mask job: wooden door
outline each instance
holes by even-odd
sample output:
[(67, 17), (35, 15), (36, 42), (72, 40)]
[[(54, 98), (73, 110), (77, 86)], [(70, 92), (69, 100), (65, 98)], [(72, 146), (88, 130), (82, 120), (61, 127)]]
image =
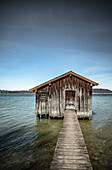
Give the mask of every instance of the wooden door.
[(65, 94), (65, 108), (68, 109), (75, 109), (75, 91), (66, 91)]

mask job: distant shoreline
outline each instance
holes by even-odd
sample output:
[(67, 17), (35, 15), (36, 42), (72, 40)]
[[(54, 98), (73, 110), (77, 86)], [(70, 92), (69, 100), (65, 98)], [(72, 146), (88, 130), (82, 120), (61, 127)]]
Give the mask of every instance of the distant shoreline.
[[(13, 92), (11, 93), (0, 93), (0, 95), (4, 95), (5, 94), (5, 95), (16, 94), (14, 95), (23, 94), (31, 94), (29, 95), (34, 94), (36, 93), (26, 93), (22, 92), (14, 93)], [(98, 95), (102, 94), (100, 95), (107, 94), (112, 94), (112, 93), (91, 93), (94, 94), (100, 94)]]
[(21, 93), (0, 93), (0, 95), (5, 94), (5, 95), (16, 94), (16, 95), (19, 94), (31, 94), (29, 95), (34, 94), (36, 93), (23, 93), (19, 92)]
[(102, 94), (100, 95), (105, 94), (112, 94), (112, 93), (91, 93), (94, 94)]

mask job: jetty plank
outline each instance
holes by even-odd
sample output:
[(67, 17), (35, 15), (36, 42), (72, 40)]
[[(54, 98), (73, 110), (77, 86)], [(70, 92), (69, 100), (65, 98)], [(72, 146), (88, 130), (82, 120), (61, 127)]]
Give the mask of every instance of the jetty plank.
[(62, 127), (60, 132), (55, 150), (52, 162), (51, 163), (50, 170), (63, 170), (72, 169), (76, 170), (83, 169), (83, 170), (87, 169), (92, 170), (92, 166), (90, 161), (88, 152), (85, 144), (80, 126), (78, 121), (77, 116), (74, 110), (66, 110), (64, 116)]

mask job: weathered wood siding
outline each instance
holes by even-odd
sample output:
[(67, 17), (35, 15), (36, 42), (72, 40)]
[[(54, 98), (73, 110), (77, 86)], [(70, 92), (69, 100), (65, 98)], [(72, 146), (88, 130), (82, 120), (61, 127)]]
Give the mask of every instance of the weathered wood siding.
[[(45, 87), (38, 89), (38, 91), (36, 91), (36, 114), (38, 115), (47, 114), (51, 117), (62, 117), (64, 116), (64, 112), (66, 108), (66, 91), (74, 91), (75, 93), (74, 104), (75, 108), (74, 109), (76, 110), (78, 118), (91, 118), (92, 112), (92, 89), (91, 84), (83, 80), (72, 75), (70, 75), (61, 79), (50, 84), (45, 86)], [(70, 99), (69, 101), (71, 102)]]

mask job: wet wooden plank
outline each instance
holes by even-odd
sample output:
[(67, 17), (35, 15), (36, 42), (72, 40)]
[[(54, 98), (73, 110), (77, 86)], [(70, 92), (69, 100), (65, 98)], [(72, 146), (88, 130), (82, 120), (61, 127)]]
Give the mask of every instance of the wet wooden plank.
[(77, 116), (74, 110), (66, 110), (64, 116), (64, 118), (62, 126), (58, 139), (54, 154), (52, 162), (50, 168), (52, 170), (72, 169), (76, 170), (81, 169), (87, 169), (92, 170), (92, 166), (90, 161), (88, 152), (84, 141), (83, 137), (78, 120), (77, 121)]

